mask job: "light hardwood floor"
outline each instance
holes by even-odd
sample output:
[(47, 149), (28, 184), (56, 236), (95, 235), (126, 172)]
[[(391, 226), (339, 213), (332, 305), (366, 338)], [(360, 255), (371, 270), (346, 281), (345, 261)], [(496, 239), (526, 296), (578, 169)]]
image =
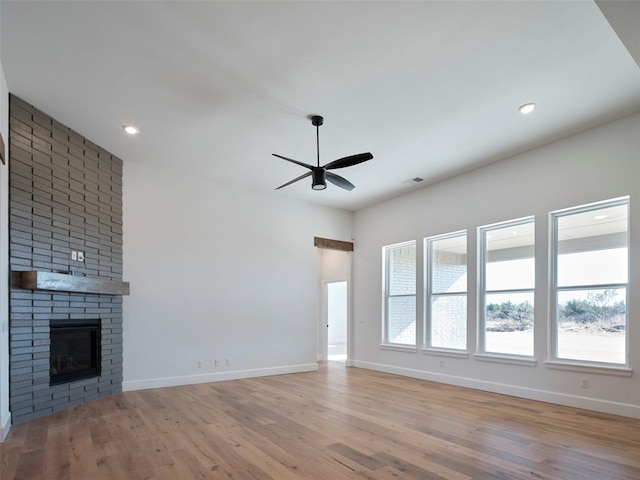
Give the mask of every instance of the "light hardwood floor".
[(640, 479), (640, 420), (636, 420), (341, 366), (331, 363), (314, 372), (125, 393), (13, 427), (6, 442), (0, 446), (0, 479), (64, 480), (141, 479), (356, 479), (597, 479)]

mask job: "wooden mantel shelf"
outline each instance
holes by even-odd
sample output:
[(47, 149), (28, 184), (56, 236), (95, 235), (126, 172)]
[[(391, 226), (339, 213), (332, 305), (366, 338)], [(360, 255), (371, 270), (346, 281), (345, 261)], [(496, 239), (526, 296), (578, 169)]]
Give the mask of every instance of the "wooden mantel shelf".
[(130, 287), (128, 282), (96, 277), (87, 277), (75, 275), (42, 271), (25, 271), (21, 272), (14, 272), (19, 279), (16, 283), (18, 288), (33, 290), (61, 291), (68, 292), (113, 295), (129, 295)]

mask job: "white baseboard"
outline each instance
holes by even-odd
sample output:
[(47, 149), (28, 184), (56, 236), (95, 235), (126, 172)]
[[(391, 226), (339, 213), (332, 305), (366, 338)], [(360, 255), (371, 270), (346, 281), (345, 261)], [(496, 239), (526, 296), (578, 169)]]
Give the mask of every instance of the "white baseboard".
[(177, 386), (224, 381), (266, 376), (316, 371), (318, 371), (318, 366), (316, 362), (311, 364), (291, 365), (276, 367), (252, 369), (220, 372), (181, 376), (177, 377), (167, 377), (137, 380), (123, 381), (123, 391), (130, 391)]
[(8, 434), (11, 427), (11, 414), (9, 413), (4, 421), (5, 422), (0, 422), (0, 443), (4, 442)]
[(640, 406), (555, 392), (516, 386), (456, 376), (435, 373), (383, 364), (354, 360), (352, 366), (372, 370), (425, 380), (448, 384), (539, 401), (585, 409), (611, 414), (635, 418), (640, 418)]

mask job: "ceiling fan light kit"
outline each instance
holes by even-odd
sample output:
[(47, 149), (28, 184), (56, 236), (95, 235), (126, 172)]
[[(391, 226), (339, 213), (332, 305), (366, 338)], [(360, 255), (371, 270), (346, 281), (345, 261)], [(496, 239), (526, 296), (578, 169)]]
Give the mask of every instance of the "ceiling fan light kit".
[(327, 188), (326, 180), (339, 187), (349, 191), (356, 187), (353, 184), (344, 178), (327, 170), (349, 167), (372, 159), (373, 155), (368, 152), (344, 157), (333, 161), (323, 166), (320, 166), (319, 144), (319, 126), (323, 125), (324, 120), (322, 116), (315, 115), (311, 117), (312, 125), (316, 127), (317, 147), (317, 165), (313, 166), (299, 161), (276, 154), (271, 154), (282, 159), (299, 165), (309, 169), (310, 171), (276, 188), (277, 190), (310, 176), (312, 177), (312, 190), (323, 190)]
[(324, 170), (315, 168), (311, 171), (312, 175), (312, 190), (322, 190), (326, 189), (326, 173)]

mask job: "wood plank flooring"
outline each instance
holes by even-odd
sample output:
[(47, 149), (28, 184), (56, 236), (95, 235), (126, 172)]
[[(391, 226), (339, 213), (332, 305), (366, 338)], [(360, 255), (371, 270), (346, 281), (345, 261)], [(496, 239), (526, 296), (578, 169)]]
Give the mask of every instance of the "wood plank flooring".
[(324, 364), (318, 372), (259, 378), (125, 393), (13, 427), (6, 442), (0, 446), (0, 479), (7, 480), (249, 479), (253, 480), (328, 479), (421, 479), (518, 479), (579, 480), (640, 479), (640, 420), (619, 417), (336, 365)]

